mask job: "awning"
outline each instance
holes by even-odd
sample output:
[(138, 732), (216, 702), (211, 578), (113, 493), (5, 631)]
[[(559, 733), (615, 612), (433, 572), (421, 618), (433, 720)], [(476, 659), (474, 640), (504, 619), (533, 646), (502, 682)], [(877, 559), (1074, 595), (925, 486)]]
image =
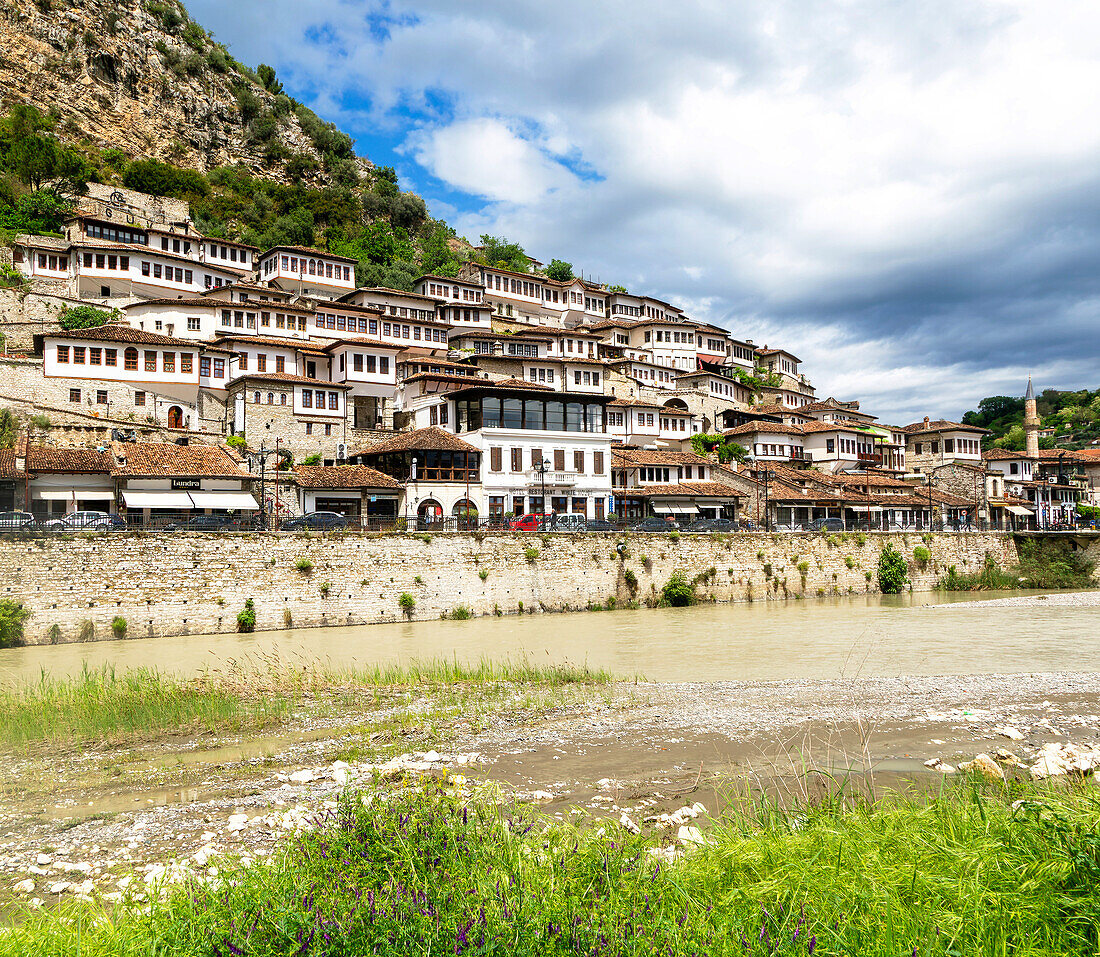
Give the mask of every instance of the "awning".
[(240, 509), (255, 510), (259, 508), (254, 498), (250, 493), (239, 491), (213, 491), (211, 492), (191, 492), (189, 497), (196, 508), (228, 509)]
[(87, 489), (64, 490), (50, 489), (49, 490), (33, 491), (32, 498), (51, 501), (86, 500), (114, 500), (114, 491), (107, 489), (103, 490)]
[(1031, 510), (1021, 506), (1015, 505), (1009, 505), (1005, 506), (1010, 513), (1019, 516), (1031, 516), (1032, 514)]
[(652, 509), (655, 513), (672, 515), (681, 514), (697, 513), (700, 510), (694, 505), (686, 504), (681, 506), (657, 505), (653, 505)]
[(186, 492), (158, 491), (123, 491), (124, 504), (129, 508), (152, 508), (182, 510), (189, 510), (193, 507), (190, 496)]

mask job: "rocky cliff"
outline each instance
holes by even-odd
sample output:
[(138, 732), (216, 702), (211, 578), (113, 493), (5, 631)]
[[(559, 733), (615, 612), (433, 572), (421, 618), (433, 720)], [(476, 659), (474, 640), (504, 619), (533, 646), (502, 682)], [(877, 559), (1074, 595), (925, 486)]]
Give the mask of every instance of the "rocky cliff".
[(0, 98), (6, 108), (19, 101), (58, 116), (58, 136), (105, 149), (119, 149), (130, 157), (150, 157), (201, 170), (238, 163), (269, 178), (323, 182), (331, 178), (337, 161), (363, 168), (369, 164), (351, 154), (351, 141), (282, 93), (272, 73), (262, 77), (235, 61), (224, 47), (215, 43), (175, 0), (4, 0), (0, 7)]

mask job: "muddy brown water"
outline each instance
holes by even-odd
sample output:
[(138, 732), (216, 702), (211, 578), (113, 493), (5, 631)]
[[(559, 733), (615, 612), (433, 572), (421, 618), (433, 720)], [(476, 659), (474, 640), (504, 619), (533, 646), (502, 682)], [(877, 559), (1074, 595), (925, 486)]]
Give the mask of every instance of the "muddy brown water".
[(122, 670), (145, 665), (184, 675), (274, 653), (284, 660), (322, 661), (335, 665), (371, 665), (442, 657), (475, 664), (479, 659), (586, 663), (623, 676), (640, 675), (662, 682), (1074, 671), (1100, 671), (1100, 605), (985, 607), (985, 600), (1000, 596), (992, 591), (979, 596), (930, 594), (706, 605), (689, 608), (533, 615), (263, 632), (247, 635), (206, 635), (15, 648), (0, 651), (0, 680), (34, 680), (43, 670), (58, 677), (109, 664)]

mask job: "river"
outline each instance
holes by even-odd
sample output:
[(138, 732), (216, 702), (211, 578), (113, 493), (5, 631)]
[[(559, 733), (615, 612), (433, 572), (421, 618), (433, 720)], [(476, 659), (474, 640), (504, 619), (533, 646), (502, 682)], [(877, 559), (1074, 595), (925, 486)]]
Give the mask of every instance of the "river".
[(624, 676), (639, 675), (658, 681), (690, 681), (1072, 671), (1100, 671), (1100, 606), (984, 607), (984, 601), (997, 596), (925, 594), (707, 605), (684, 608), (420, 622), (266, 632), (249, 635), (206, 635), (0, 649), (0, 680), (35, 680), (42, 670), (59, 677), (110, 663), (121, 670), (145, 665), (184, 675), (224, 666), (230, 660), (276, 654), (284, 660), (326, 661), (333, 664), (374, 664), (440, 656), (474, 663), (481, 658), (584, 663)]

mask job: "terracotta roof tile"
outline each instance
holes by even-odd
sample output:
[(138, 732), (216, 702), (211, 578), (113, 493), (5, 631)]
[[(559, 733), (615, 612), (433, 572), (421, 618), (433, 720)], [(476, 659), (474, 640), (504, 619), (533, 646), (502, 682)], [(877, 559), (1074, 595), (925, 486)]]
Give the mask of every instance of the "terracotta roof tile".
[(477, 448), (454, 435), (436, 426), (431, 426), (409, 432), (401, 433), (373, 445), (363, 447), (350, 454), (354, 456), (371, 456), (393, 452), (431, 450), (479, 452)]
[(307, 488), (398, 488), (402, 487), (395, 479), (367, 466), (353, 465), (341, 466), (296, 466), (294, 470), (299, 486)]
[(621, 492), (624, 496), (645, 497), (711, 497), (736, 498), (745, 494), (736, 488), (721, 483), (706, 481), (688, 481), (677, 484), (640, 486), (635, 488), (616, 490), (617, 495)]
[(221, 446), (193, 445), (182, 446), (169, 443), (111, 443), (116, 463), (113, 469), (115, 475), (148, 477), (187, 476), (249, 478), (249, 474), (241, 468), (237, 456), (228, 449)]
[(53, 472), (62, 473), (111, 473), (113, 466), (111, 454), (92, 448), (70, 448), (33, 446), (28, 449), (27, 462), (27, 471), (31, 473)]
[(0, 479), (22, 479), (26, 473), (16, 467), (16, 455), (14, 450), (10, 449), (2, 449), (0, 452)]
[(940, 419), (938, 420), (931, 420), (926, 423), (924, 421), (910, 424), (903, 427), (902, 431), (911, 434), (919, 434), (927, 432), (935, 432), (947, 430), (961, 430), (985, 434), (989, 434), (990, 430), (948, 420)]
[(202, 343), (191, 340), (176, 338), (149, 332), (123, 325), (108, 324), (102, 326), (84, 329), (64, 330), (37, 335), (36, 337), (65, 338), (81, 340), (101, 341), (156, 345), (169, 345), (193, 348), (201, 347)]
[(317, 388), (325, 389), (346, 390), (351, 386), (290, 373), (245, 373), (229, 384), (231, 388), (246, 381), (287, 382), (312, 385)]
[(612, 447), (612, 461), (613, 467), (622, 468), (641, 465), (692, 465), (715, 466), (712, 461), (693, 452), (657, 449), (639, 449), (620, 447)]

